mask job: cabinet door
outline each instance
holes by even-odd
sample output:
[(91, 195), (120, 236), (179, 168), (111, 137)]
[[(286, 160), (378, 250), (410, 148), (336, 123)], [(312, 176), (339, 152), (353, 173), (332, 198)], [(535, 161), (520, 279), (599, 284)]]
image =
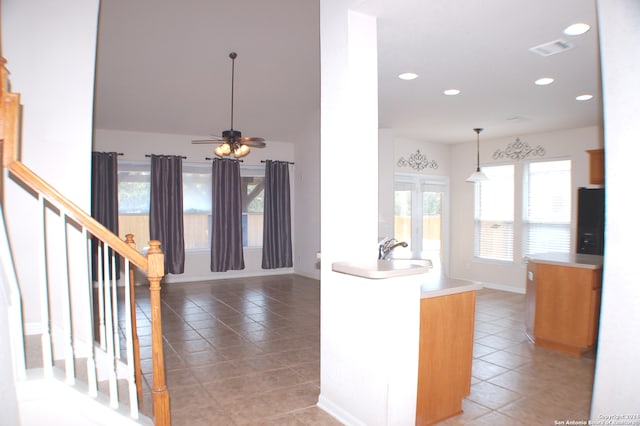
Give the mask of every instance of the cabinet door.
[(541, 339), (582, 350), (586, 349), (594, 344), (597, 326), (597, 318), (596, 305), (599, 306), (599, 283), (600, 271), (596, 270), (543, 264), (538, 264), (536, 282), (536, 313), (534, 333), (537, 341)]
[(462, 412), (462, 400), (470, 393), (475, 309), (475, 290), (451, 295), (421, 299), (418, 383), (416, 413), (416, 425), (430, 425)]
[(596, 149), (594, 150), (587, 150), (589, 157), (589, 183), (596, 185), (604, 185), (604, 149)]

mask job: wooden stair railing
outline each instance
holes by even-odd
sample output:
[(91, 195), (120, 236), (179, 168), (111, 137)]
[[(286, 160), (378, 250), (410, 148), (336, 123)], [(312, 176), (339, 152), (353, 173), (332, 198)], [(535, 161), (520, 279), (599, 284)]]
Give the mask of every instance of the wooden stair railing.
[[(165, 376), (161, 316), (160, 283), (164, 275), (164, 256), (161, 250), (159, 241), (150, 241), (146, 257), (137, 251), (132, 237), (125, 242), (65, 197), (26, 166), (19, 161), (18, 148), (20, 121), (20, 95), (9, 91), (8, 72), (5, 66), (6, 61), (0, 54), (0, 141), (2, 152), (2, 166), (4, 170), (0, 178), (0, 198), (4, 204), (4, 179), (9, 176), (37, 195), (40, 200), (44, 200), (64, 212), (64, 216), (73, 220), (86, 232), (144, 272), (149, 280), (150, 292), (152, 340), (152, 360), (153, 378), (152, 395), (154, 424), (161, 426), (170, 426), (171, 422), (169, 396)], [(139, 402), (141, 394), (141, 382), (139, 349), (134, 357), (136, 390)], [(135, 297), (132, 288), (128, 297), (132, 313), (131, 323), (135, 327)], [(133, 279), (133, 268), (128, 272)], [(137, 339), (137, 332), (135, 336), (134, 343)]]

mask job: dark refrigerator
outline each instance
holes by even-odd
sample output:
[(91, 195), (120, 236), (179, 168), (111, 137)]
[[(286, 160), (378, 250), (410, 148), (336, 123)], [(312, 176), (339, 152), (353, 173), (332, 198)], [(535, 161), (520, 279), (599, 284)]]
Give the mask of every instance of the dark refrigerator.
[(604, 192), (604, 188), (578, 188), (578, 231), (577, 252), (587, 254), (603, 255), (604, 247), (604, 220), (605, 210), (604, 206), (605, 202)]

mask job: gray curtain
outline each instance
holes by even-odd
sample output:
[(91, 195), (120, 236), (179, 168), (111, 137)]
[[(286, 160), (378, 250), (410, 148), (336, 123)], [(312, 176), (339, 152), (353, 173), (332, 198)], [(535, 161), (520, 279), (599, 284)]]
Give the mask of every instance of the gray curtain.
[(164, 254), (165, 264), (165, 273), (180, 274), (184, 272), (185, 253), (184, 242), (183, 207), (182, 156), (171, 156), (151, 155), (151, 194), (149, 224), (150, 228), (150, 239), (161, 241), (161, 248)]
[(264, 216), (262, 262), (262, 269), (273, 269), (293, 266), (292, 257), (291, 227), (290, 191), (288, 162), (275, 161), (267, 160), (265, 168), (265, 181)]
[(224, 272), (230, 270), (240, 270), (244, 268), (242, 233), (242, 194), (239, 161), (227, 159), (214, 159), (212, 166), (212, 192), (211, 259), (210, 268), (212, 272)]
[[(118, 235), (119, 231), (118, 222), (119, 217), (118, 210), (118, 169), (117, 162), (118, 154), (115, 152), (92, 152), (91, 198), (91, 216), (115, 234)], [(92, 276), (94, 280), (98, 280), (97, 271), (97, 258), (98, 240), (92, 238)], [(116, 275), (118, 278), (119, 273), (118, 269), (119, 263), (116, 258)]]

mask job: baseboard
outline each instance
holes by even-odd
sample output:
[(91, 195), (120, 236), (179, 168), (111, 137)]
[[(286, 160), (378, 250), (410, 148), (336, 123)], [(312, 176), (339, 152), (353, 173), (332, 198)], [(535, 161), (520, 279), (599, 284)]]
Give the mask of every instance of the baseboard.
[(239, 271), (230, 271), (226, 273), (213, 273), (210, 275), (190, 276), (174, 275), (169, 274), (165, 276), (163, 281), (168, 284), (175, 283), (195, 282), (216, 280), (240, 278), (246, 278), (264, 276), (284, 275), (293, 274), (294, 272), (293, 268), (280, 268), (282, 269), (265, 270), (249, 272)]
[(505, 291), (518, 294), (526, 294), (526, 290), (525, 288), (521, 288), (510, 286), (500, 284), (490, 283), (483, 282), (484, 287), (487, 288), (497, 290)]
[(316, 280), (320, 280), (320, 272), (319, 270), (312, 272), (300, 271), (296, 270), (293, 272), (297, 275)]
[(367, 426), (365, 423), (356, 418), (346, 411), (341, 407), (335, 404), (321, 394), (318, 401), (317, 406), (321, 409), (326, 412), (346, 426)]

